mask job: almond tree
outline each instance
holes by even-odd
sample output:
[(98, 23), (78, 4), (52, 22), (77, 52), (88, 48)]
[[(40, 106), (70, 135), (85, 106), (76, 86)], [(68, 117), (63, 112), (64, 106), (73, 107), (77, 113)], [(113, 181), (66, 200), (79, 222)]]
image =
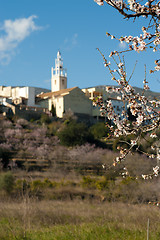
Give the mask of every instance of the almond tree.
[[(121, 94), (121, 98), (124, 103), (124, 111), (119, 115), (116, 114), (111, 101), (107, 101), (105, 105), (103, 101), (97, 101), (103, 110), (105, 109), (109, 119), (115, 125), (110, 127), (113, 136), (117, 137), (122, 136), (133, 136), (131, 140), (125, 143), (129, 146), (127, 148), (119, 147), (120, 156), (115, 159), (113, 165), (116, 165), (122, 161), (124, 161), (126, 157), (133, 149), (147, 155), (149, 157), (157, 160), (157, 164), (153, 169), (153, 173), (146, 175), (142, 175), (142, 178), (149, 179), (154, 176), (158, 176), (159, 172), (160, 150), (160, 142), (157, 134), (160, 124), (160, 112), (157, 110), (160, 106), (160, 100), (150, 100), (145, 97), (145, 91), (149, 89), (148, 83), (146, 77), (146, 67), (145, 70), (145, 77), (143, 81), (144, 86), (143, 89), (143, 94), (136, 93), (134, 89), (129, 83), (133, 73), (132, 73), (130, 77), (127, 76), (125, 64), (123, 55), (128, 52), (135, 51), (139, 53), (149, 48), (153, 49), (153, 53), (159, 51), (160, 37), (160, 2), (153, 0), (144, 1), (128, 0), (129, 1), (121, 0), (93, 0), (100, 6), (108, 4), (124, 16), (125, 19), (131, 19), (135, 20), (138, 18), (143, 17), (147, 19), (147, 25), (142, 28), (142, 34), (139, 36), (127, 36), (119, 38), (109, 33), (106, 35), (121, 42), (122, 43), (124, 42), (128, 45), (127, 50), (123, 51), (111, 51), (110, 56), (109, 54), (110, 61), (104, 56), (102, 52), (98, 49), (103, 58), (105, 67), (109, 70), (113, 81), (117, 83), (119, 87), (111, 87), (108, 91), (116, 92)], [(151, 137), (149, 138), (156, 139), (150, 143), (151, 150), (147, 152), (141, 151), (140, 146), (141, 142), (145, 137), (147, 133)], [(160, 70), (160, 59), (155, 59), (155, 68), (150, 70), (151, 74)], [(133, 115), (135, 120), (133, 122), (129, 121), (126, 107), (130, 109), (131, 114)]]

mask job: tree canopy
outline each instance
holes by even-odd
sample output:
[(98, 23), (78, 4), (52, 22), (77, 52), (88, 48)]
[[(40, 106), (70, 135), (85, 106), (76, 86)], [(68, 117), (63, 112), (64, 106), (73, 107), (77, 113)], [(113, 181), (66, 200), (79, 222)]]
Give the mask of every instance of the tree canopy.
[[(128, 0), (129, 1), (121, 0), (94, 0), (98, 5), (102, 6), (108, 4), (124, 16), (125, 19), (133, 19), (134, 21), (138, 18), (143, 17), (147, 19), (146, 26), (142, 26), (142, 34), (139, 36), (131, 36), (131, 35), (118, 38), (118, 37), (110, 33), (106, 35), (123, 43), (124, 42), (128, 45), (127, 50), (121, 51), (111, 51), (109, 55), (109, 59), (105, 57), (103, 53), (98, 49), (103, 58), (104, 66), (108, 69), (112, 79), (118, 86), (109, 88), (108, 91), (120, 93), (121, 99), (124, 103), (124, 111), (119, 115), (115, 113), (111, 100), (107, 101), (105, 105), (105, 110), (109, 120), (111, 120), (114, 125), (110, 127), (111, 133), (112, 131), (111, 137), (115, 137), (126, 136), (126, 140), (129, 135), (133, 137), (130, 141), (124, 140), (127, 146), (128, 147), (118, 147), (121, 156), (115, 158), (113, 164), (116, 165), (124, 160), (129, 153), (136, 150), (142, 154), (144, 154), (148, 157), (157, 159), (157, 165), (153, 169), (153, 173), (149, 174), (144, 174), (141, 176), (145, 179), (153, 178), (153, 176), (158, 176), (159, 172), (160, 150), (160, 143), (158, 135), (160, 124), (160, 100), (158, 99), (149, 100), (145, 95), (145, 91), (149, 90), (149, 87), (146, 75), (146, 66), (145, 69), (145, 77), (143, 81), (143, 90), (142, 94), (136, 93), (134, 88), (129, 84), (134, 72), (134, 68), (131, 75), (128, 78), (124, 59), (124, 55), (128, 52), (135, 51), (139, 53), (150, 48), (155, 52), (159, 51), (160, 37), (160, 22), (159, 24), (160, 16), (160, 3), (155, 0), (144, 1)], [(154, 69), (150, 69), (150, 73), (152, 74), (156, 71), (160, 71), (160, 59), (155, 59), (155, 65)], [(150, 143), (150, 151), (142, 151), (142, 147), (140, 147), (145, 141)], [(133, 115), (133, 121), (130, 121), (127, 109), (129, 109), (131, 114)], [(104, 109), (104, 102), (96, 102)], [(155, 141), (148, 141), (148, 135), (151, 139), (155, 139)]]

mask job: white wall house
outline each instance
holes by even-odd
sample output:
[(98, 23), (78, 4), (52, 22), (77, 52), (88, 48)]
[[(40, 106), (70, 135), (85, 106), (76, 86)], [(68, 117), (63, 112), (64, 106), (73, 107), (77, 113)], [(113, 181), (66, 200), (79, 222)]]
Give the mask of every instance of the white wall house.
[[(55, 60), (55, 66), (51, 68), (51, 93), (48, 89), (33, 87), (27, 87), (29, 86), (21, 87), (17, 87), (7, 86), (9, 87), (0, 86), (0, 102), (4, 105), (12, 107), (11, 105), (19, 105), (21, 110), (23, 108), (27, 109), (25, 110), (34, 109), (37, 111), (41, 109), (45, 111), (51, 111), (53, 105), (55, 108), (57, 117), (62, 118), (69, 108), (74, 114), (83, 114), (94, 117), (99, 117), (102, 115), (99, 107), (93, 105), (93, 99), (101, 95), (105, 101), (108, 97), (107, 95), (106, 86), (100, 86), (84, 89), (77, 88), (79, 87), (67, 88), (67, 70), (63, 66), (63, 60), (60, 51), (58, 51), (57, 56)], [(120, 113), (122, 110), (122, 101), (118, 99), (112, 99), (114, 107), (115, 113)]]
[(9, 99), (15, 104), (21, 104), (29, 106), (37, 106), (35, 102), (35, 98), (38, 93), (47, 92), (49, 92), (49, 90), (43, 88), (29, 87), (15, 87), (7, 86), (9, 87), (0, 86), (0, 94), (1, 98), (5, 98)]
[[(109, 100), (111, 100), (115, 113), (120, 115), (124, 109), (124, 105), (123, 102), (120, 97), (116, 96), (118, 97), (110, 98), (108, 94), (110, 88), (111, 89), (113, 88), (109, 86), (95, 86), (97, 87), (93, 87), (84, 89), (81, 90), (89, 97), (89, 99), (93, 100), (97, 98), (98, 97), (102, 97), (105, 102)], [(99, 118), (101, 116), (107, 117), (105, 116), (107, 115), (102, 113), (105, 112), (105, 110), (103, 111), (99, 109), (101, 109), (100, 107), (93, 104), (92, 116), (95, 117)]]
[(51, 67), (51, 86), (52, 92), (37, 95), (37, 103), (42, 107), (46, 107), (51, 111), (53, 105), (55, 108), (57, 117), (62, 118), (63, 116), (67, 111), (67, 110), (71, 110), (74, 114), (83, 114), (87, 115), (92, 116), (92, 102), (84, 93), (80, 88), (76, 87), (71, 88), (67, 88), (67, 76), (66, 69), (63, 68), (63, 61), (61, 55), (62, 54), (58, 51), (56, 60), (55, 61), (55, 68)]
[(86, 95), (89, 99), (93, 100), (95, 98), (99, 96), (101, 96), (105, 97), (106, 93), (106, 86), (95, 86), (97, 87), (85, 88), (81, 90), (86, 94)]
[(59, 91), (48, 93), (40, 94), (38, 97), (40, 106), (43, 107), (47, 106), (50, 111), (52, 108), (52, 104), (55, 108), (57, 117), (62, 118), (67, 111), (70, 110), (75, 114), (83, 114), (87, 115), (92, 116), (92, 101), (87, 97), (85, 95), (78, 87), (72, 87), (74, 88), (63, 89)]

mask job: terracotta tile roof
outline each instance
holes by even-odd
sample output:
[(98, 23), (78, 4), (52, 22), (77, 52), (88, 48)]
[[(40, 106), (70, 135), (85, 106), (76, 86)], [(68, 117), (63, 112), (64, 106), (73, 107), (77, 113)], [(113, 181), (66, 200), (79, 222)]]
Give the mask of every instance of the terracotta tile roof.
[(52, 96), (57, 97), (64, 94), (65, 96), (65, 94), (69, 94), (69, 92), (77, 88), (78, 87), (74, 87), (72, 88), (62, 89), (62, 90), (54, 92), (51, 92), (39, 94), (36, 96), (43, 99), (51, 98)]

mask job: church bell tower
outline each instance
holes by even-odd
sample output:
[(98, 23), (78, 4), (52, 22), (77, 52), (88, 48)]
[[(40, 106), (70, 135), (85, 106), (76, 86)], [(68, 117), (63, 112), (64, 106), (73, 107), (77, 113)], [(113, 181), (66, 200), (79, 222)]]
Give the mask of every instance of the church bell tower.
[(51, 90), (52, 92), (59, 91), (63, 89), (66, 89), (67, 87), (67, 72), (65, 68), (63, 68), (63, 59), (62, 59), (60, 51), (58, 51), (57, 56), (57, 58), (55, 60), (55, 68), (52, 67), (51, 70)]

